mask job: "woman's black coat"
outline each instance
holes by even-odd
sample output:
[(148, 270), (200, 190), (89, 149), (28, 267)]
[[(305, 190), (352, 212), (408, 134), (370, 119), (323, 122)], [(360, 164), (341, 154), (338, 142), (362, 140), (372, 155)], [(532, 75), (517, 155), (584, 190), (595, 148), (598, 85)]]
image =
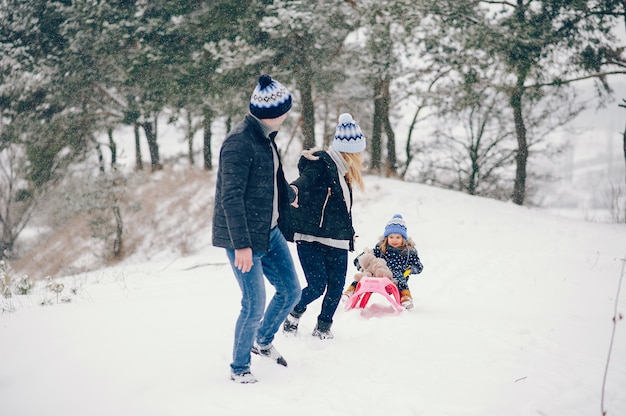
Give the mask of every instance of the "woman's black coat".
[[(351, 210), (347, 209), (336, 165), (329, 154), (323, 150), (311, 154), (302, 156), (299, 161), (298, 166), (300, 177), (291, 184), (298, 188), (298, 208), (291, 207), (292, 227), (294, 232), (315, 236), (350, 241), (350, 251), (352, 251), (355, 232), (352, 223)], [(350, 193), (350, 199), (352, 199), (352, 188), (348, 185)]]

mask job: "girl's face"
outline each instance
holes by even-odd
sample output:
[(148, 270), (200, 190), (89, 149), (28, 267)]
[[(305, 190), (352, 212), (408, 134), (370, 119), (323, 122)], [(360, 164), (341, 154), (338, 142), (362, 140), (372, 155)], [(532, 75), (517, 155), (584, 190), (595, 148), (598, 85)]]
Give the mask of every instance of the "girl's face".
[(404, 245), (404, 238), (399, 234), (389, 234), (387, 238), (387, 241), (389, 245), (395, 248), (398, 248)]

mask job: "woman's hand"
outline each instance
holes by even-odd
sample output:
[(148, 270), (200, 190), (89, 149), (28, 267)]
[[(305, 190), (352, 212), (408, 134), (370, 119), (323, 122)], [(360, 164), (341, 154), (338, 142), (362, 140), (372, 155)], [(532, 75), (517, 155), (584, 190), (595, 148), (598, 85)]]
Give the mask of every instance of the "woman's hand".
[(299, 207), (298, 202), (298, 188), (294, 185), (290, 185), (290, 186), (293, 190), (295, 193), (295, 197), (293, 201), (289, 204), (295, 208), (297, 208)]

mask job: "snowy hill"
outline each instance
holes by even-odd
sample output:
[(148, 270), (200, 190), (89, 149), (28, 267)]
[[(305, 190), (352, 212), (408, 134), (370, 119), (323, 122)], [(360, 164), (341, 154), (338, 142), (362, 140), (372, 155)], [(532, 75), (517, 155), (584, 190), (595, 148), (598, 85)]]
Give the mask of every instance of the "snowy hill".
[[(16, 296), (10, 300), (16, 312), (0, 314), (0, 400), (3, 416), (88, 416), (303, 415), (416, 415), (451, 416), (600, 415), (602, 404), (608, 415), (626, 415), (626, 325), (618, 320), (604, 391), (603, 382), (613, 327), (614, 310), (624, 314), (626, 295), (618, 292), (626, 256), (626, 226), (622, 224), (594, 224), (553, 216), (537, 210), (421, 185), (368, 176), (366, 194), (356, 192), (354, 215), (358, 236), (357, 251), (373, 246), (390, 216), (402, 212), (426, 269), (409, 281), (417, 307), (396, 315), (385, 299), (373, 294), (367, 309), (345, 311), (341, 305), (335, 317), (335, 339), (322, 341), (311, 337), (320, 302), (313, 303), (302, 319), (297, 338), (278, 334), (274, 343), (290, 363), (287, 369), (253, 356), (252, 370), (260, 381), (254, 385), (238, 385), (229, 381), (233, 326), (238, 313), (239, 291), (223, 251), (210, 246), (210, 224), (191, 225), (189, 217), (203, 214), (212, 197), (211, 185), (196, 178), (184, 187), (190, 205), (165, 204), (159, 208), (168, 222), (146, 227), (137, 254), (118, 265), (62, 279), (71, 301), (65, 304), (41, 287), (28, 296)], [(179, 232), (175, 244), (146, 254), (157, 241), (157, 228)], [(357, 271), (350, 265), (347, 280)]]

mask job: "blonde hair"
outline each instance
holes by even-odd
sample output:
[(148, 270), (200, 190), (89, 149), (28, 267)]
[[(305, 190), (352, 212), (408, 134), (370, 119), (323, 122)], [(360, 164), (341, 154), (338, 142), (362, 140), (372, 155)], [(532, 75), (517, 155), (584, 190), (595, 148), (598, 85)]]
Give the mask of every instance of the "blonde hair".
[(365, 190), (361, 172), (363, 168), (362, 161), (362, 152), (354, 153), (350, 153), (340, 152), (343, 158), (348, 166), (348, 170), (345, 176), (347, 181), (352, 187), (353, 184), (357, 184), (361, 191)]
[[(411, 238), (405, 239), (402, 236), (403, 251), (407, 249), (410, 250), (414, 249), (415, 245), (414, 241)], [(379, 248), (383, 254), (386, 254), (388, 245), (388, 236), (380, 239), (379, 244), (378, 243)]]

